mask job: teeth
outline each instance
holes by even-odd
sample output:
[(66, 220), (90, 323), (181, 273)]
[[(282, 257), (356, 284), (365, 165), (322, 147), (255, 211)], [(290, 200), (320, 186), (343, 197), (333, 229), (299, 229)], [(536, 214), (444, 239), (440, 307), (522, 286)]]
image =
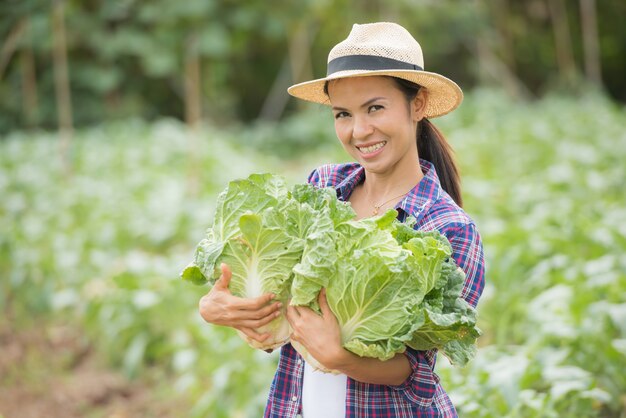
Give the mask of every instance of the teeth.
[(360, 151), (364, 153), (371, 153), (383, 147), (386, 143), (386, 141), (384, 141), (371, 146), (359, 148)]

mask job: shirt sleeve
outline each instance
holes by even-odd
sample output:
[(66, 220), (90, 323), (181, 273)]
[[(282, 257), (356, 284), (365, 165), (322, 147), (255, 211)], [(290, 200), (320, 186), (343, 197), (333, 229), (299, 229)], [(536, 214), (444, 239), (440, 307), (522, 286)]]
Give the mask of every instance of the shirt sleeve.
[(485, 272), (483, 247), (479, 233), (473, 223), (458, 224), (442, 232), (449, 240), (453, 250), (452, 256), (458, 266), (464, 271), (466, 275), (461, 295), (471, 306), (476, 307), (484, 287), (484, 276)]
[(316, 168), (309, 174), (307, 182), (308, 183), (316, 187), (319, 187), (320, 180), (319, 169)]
[(325, 164), (317, 168), (310, 173), (307, 182), (318, 188), (329, 187), (334, 187), (339, 180), (340, 176), (337, 170), (341, 169), (342, 165)]
[(439, 381), (438, 376), (433, 372), (437, 350), (422, 351), (415, 350), (408, 347), (404, 353), (408, 360), (413, 371), (411, 375), (400, 385), (390, 387), (395, 390), (400, 391), (409, 402), (423, 408), (429, 407), (432, 403)]

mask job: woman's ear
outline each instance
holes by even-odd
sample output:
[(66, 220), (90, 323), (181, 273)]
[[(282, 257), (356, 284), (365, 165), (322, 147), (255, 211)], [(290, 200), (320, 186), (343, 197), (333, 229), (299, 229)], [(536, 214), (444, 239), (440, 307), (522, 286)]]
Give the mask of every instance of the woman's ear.
[(428, 100), (428, 94), (425, 88), (422, 86), (414, 98), (411, 103), (411, 114), (414, 121), (418, 122), (425, 117), (425, 111), (427, 106)]

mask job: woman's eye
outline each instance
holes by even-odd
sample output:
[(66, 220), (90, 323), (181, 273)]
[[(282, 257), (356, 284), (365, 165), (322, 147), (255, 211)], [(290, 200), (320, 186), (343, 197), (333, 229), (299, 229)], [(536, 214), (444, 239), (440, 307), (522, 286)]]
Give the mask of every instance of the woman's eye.
[(335, 119), (338, 119), (347, 117), (350, 115), (346, 112), (342, 111), (335, 114)]
[(384, 108), (383, 107), (382, 105), (373, 105), (368, 108), (368, 112), (371, 113)]

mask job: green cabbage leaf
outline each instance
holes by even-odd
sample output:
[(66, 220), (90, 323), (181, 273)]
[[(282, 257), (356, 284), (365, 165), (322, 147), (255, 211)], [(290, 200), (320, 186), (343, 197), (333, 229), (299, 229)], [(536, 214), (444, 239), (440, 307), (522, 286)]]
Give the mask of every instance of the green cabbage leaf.
[[(255, 329), (260, 333), (270, 333), (271, 337), (262, 344), (239, 333), (252, 347), (266, 350), (275, 348), (288, 342), (290, 331), (285, 315), (285, 310), (290, 298), (297, 297), (298, 293), (291, 295), (292, 281), (298, 282), (301, 277), (293, 269), (304, 257), (309, 265), (316, 266), (317, 281), (324, 286), (329, 277), (324, 269), (336, 256), (332, 250), (332, 236), (335, 232), (331, 216), (336, 213), (343, 219), (350, 219), (355, 215), (350, 206), (337, 200), (335, 192), (328, 190), (319, 191), (308, 185), (299, 185), (290, 191), (281, 177), (268, 174), (253, 174), (247, 179), (232, 181), (218, 197), (213, 225), (207, 231), (206, 236), (197, 246), (194, 259), (181, 273), (182, 279), (198, 285), (208, 284), (212, 286), (221, 274), (220, 264), (225, 263), (231, 268), (232, 276), (229, 289), (233, 295), (244, 298), (251, 298), (273, 292), (276, 301), (283, 302), (283, 314), (265, 326)], [(306, 298), (311, 292), (299, 292)], [(311, 276), (302, 289), (315, 277)], [(307, 298), (303, 302), (310, 302)]]
[[(284, 181), (277, 176), (267, 175), (252, 175), (248, 179), (231, 182), (226, 190), (219, 195), (214, 222), (204, 239), (198, 244), (193, 262), (182, 271), (182, 279), (198, 284), (210, 283), (212, 286), (221, 274), (220, 264), (227, 263), (233, 272), (229, 288), (233, 295), (244, 298), (256, 297), (266, 293), (276, 294), (275, 300), (281, 301), (285, 307), (288, 302), (293, 265), (299, 261), (304, 244), (303, 240), (291, 234), (289, 217), (297, 217), (299, 206), (288, 199), (288, 189)], [(262, 333), (269, 332), (272, 337), (262, 343), (246, 337), (243, 333), (239, 333), (252, 347), (263, 349), (271, 349), (282, 345), (289, 340), (290, 330), (283, 311), (281, 316), (256, 331)]]

